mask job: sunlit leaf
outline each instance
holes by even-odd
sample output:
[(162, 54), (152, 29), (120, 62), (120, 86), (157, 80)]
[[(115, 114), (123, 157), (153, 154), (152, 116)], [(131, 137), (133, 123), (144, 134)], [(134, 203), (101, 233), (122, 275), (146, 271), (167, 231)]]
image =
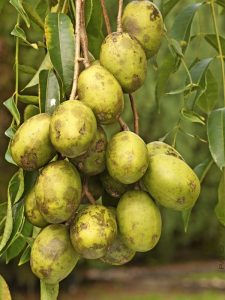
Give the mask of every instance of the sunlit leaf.
[(225, 226), (225, 170), (223, 170), (223, 173), (220, 180), (218, 191), (218, 202), (215, 208), (215, 213), (217, 217), (217, 218), (222, 225)]
[(40, 112), (39, 107), (36, 106), (32, 104), (28, 104), (30, 105), (27, 105), (24, 111), (24, 121), (25, 121), (34, 116), (35, 115), (39, 114)]
[(14, 137), (16, 130), (16, 128), (11, 126), (5, 131), (5, 135), (11, 139)]
[(46, 283), (42, 280), (40, 280), (40, 289), (41, 295), (40, 300), (57, 300), (58, 295), (59, 291), (59, 284), (48, 284)]
[(19, 0), (10, 0), (9, 2), (13, 5), (18, 12), (25, 22), (28, 28), (30, 27), (30, 21), (28, 16), (26, 12), (23, 7), (22, 2)]
[(27, 246), (23, 252), (21, 256), (19, 261), (18, 266), (20, 266), (28, 262), (30, 259), (31, 248), (30, 245), (27, 245)]
[(17, 165), (14, 161), (11, 154), (10, 143), (9, 143), (4, 157), (7, 162), (9, 162), (9, 163), (17, 166)]
[(18, 126), (20, 123), (20, 114), (14, 100), (14, 97), (11, 97), (4, 102), (3, 103), (7, 109), (8, 109), (15, 120)]
[(39, 102), (38, 96), (28, 95), (18, 95), (18, 100), (23, 103), (28, 104), (38, 104)]
[(18, 37), (25, 43), (35, 49), (38, 49), (38, 45), (35, 43), (31, 43), (28, 41), (25, 33), (24, 30), (17, 25), (15, 25), (15, 26), (11, 33), (12, 35)]
[(6, 282), (2, 276), (0, 274), (0, 299), (5, 300), (10, 300), (12, 299), (10, 293), (8, 286)]

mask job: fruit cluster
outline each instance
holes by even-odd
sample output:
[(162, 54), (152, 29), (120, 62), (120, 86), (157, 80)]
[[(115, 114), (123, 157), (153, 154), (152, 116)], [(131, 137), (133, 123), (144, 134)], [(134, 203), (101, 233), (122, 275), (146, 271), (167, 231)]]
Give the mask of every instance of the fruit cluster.
[[(25, 210), (27, 219), (35, 226), (43, 228), (34, 241), (31, 253), (31, 268), (35, 275), (49, 283), (59, 282), (69, 274), (76, 264), (80, 256), (89, 259), (100, 259), (109, 264), (120, 265), (130, 261), (138, 251), (143, 252), (148, 251), (156, 245), (160, 238), (162, 222), (158, 204), (177, 210), (192, 208), (199, 195), (201, 185), (196, 175), (174, 148), (162, 142), (154, 142), (147, 144), (136, 134), (130, 131), (122, 131), (116, 134), (108, 141), (102, 126), (116, 122), (123, 110), (124, 102), (123, 92), (130, 93), (138, 89), (144, 82), (147, 68), (147, 59), (158, 51), (163, 33), (163, 22), (161, 14), (155, 5), (148, 1), (132, 1), (125, 8), (122, 19), (123, 32), (116, 32), (107, 36), (101, 47), (100, 61), (95, 61), (87, 68), (80, 73), (78, 80), (78, 100), (66, 100), (58, 106), (52, 116), (42, 113), (28, 119), (18, 129), (11, 143), (11, 154), (17, 165), (27, 171), (40, 170), (36, 183), (25, 197)], [(87, 204), (87, 198), (93, 200), (91, 204)]]

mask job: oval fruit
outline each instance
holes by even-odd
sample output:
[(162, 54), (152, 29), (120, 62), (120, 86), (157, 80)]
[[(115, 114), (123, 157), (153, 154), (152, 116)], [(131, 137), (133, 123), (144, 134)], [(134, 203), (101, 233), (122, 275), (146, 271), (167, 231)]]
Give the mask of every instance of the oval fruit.
[(149, 58), (157, 53), (161, 44), (162, 39), (164, 32), (164, 25), (162, 16), (159, 10), (155, 4), (147, 0), (140, 1), (132, 1), (125, 7), (122, 18), (122, 24), (123, 30), (136, 38), (140, 43), (145, 51), (147, 58)]
[(77, 252), (85, 258), (92, 259), (96, 259), (104, 256), (106, 252), (108, 247), (113, 241), (116, 236), (117, 232), (117, 226), (115, 218), (111, 212), (105, 207), (101, 205), (95, 204), (97, 205), (89, 205), (85, 207), (79, 211), (71, 225), (70, 234), (71, 240), (74, 247)]
[(143, 178), (144, 184), (150, 194), (163, 206), (177, 210), (189, 209), (194, 205), (199, 195), (200, 191), (200, 184), (199, 180), (197, 176), (189, 166), (183, 161), (175, 157), (163, 154), (151, 156), (148, 169), (146, 173)]
[(123, 93), (121, 87), (118, 82), (112, 74), (107, 70), (99, 64), (93, 64), (88, 68), (83, 71), (80, 75), (78, 79), (78, 96), (80, 100), (92, 109), (98, 121), (102, 124), (109, 124), (115, 122), (122, 112), (124, 105), (124, 100)]
[(160, 211), (148, 194), (142, 191), (127, 191), (121, 198), (118, 204), (117, 209), (117, 219), (120, 232), (124, 242), (131, 250), (136, 251), (143, 252), (147, 251), (151, 249), (158, 243), (161, 233), (161, 228), (162, 224)]
[(101, 46), (100, 55), (100, 62), (107, 70), (113, 74), (120, 84), (124, 92), (131, 93), (135, 91), (143, 85), (146, 76), (147, 68), (147, 61), (145, 53), (138, 41), (127, 33), (114, 32), (108, 35)]
[(35, 192), (37, 204), (39, 209), (45, 220), (51, 223), (61, 223), (68, 220), (79, 206), (81, 198), (81, 193), (82, 189), (80, 176), (77, 170), (72, 164), (64, 160), (53, 162), (41, 170), (41, 171), (36, 183), (35, 188)]
[(50, 135), (51, 141), (55, 148), (59, 152), (64, 156), (71, 158), (76, 157), (86, 152), (94, 139), (96, 134), (97, 126), (96, 120), (94, 115), (91, 109), (79, 101), (73, 100), (68, 100), (59, 105), (54, 112), (51, 119), (50, 128)]
[(11, 154), (13, 159), (19, 167), (23, 168), (24, 170), (31, 171), (38, 169), (43, 166), (52, 159), (56, 152), (50, 141), (49, 134), (50, 117), (47, 113), (43, 113), (34, 116), (30, 118), (22, 124), (16, 132), (12, 140), (11, 145)]
[(148, 167), (148, 153), (147, 148), (143, 140), (137, 135), (132, 132), (128, 131), (124, 131), (114, 135), (108, 144), (106, 154), (106, 163), (109, 174), (114, 178), (119, 181), (125, 184), (130, 184), (135, 182), (139, 180), (145, 173)]
[(75, 251), (72, 246), (69, 235), (68, 231), (65, 225), (59, 224), (52, 224), (43, 229), (36, 238), (34, 242), (32, 247), (31, 252), (30, 262), (32, 271), (36, 276), (44, 281), (49, 284), (55, 284), (59, 282), (69, 275), (75, 266), (79, 258), (79, 256)]
[(176, 149), (169, 145), (163, 142), (159, 141), (154, 141), (152, 142), (147, 144), (147, 146), (149, 157), (150, 158), (155, 155), (160, 154), (164, 154), (176, 157), (182, 160), (183, 160), (182, 156), (181, 155)]

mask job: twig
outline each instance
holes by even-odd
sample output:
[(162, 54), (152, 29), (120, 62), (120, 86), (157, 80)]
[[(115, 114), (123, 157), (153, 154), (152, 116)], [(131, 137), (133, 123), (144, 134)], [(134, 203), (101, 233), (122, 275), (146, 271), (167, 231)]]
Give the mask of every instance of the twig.
[(122, 32), (122, 18), (123, 4), (123, 0), (118, 0), (119, 4), (118, 2), (118, 8), (117, 23), (117, 32)]
[(139, 116), (136, 108), (134, 96), (131, 94), (129, 94), (130, 101), (133, 114), (134, 122), (134, 131), (138, 136), (139, 134)]
[(122, 118), (123, 117), (118, 117), (118, 121), (122, 130), (125, 131), (130, 131), (129, 127), (128, 126)]
[(81, 4), (82, 0), (76, 0), (76, 20), (75, 39), (75, 50), (74, 69), (74, 73), (72, 90), (70, 96), (70, 100), (71, 100), (75, 99), (77, 88), (77, 84), (79, 73), (79, 68), (80, 50), (80, 24), (81, 8)]
[(85, 0), (82, 0), (81, 11), (81, 42), (82, 50), (84, 58), (84, 61), (83, 61), (85, 68), (88, 68), (90, 65), (89, 55), (88, 48), (88, 41), (86, 29), (85, 22), (85, 15), (84, 11), (85, 5)]
[(84, 178), (83, 191), (83, 196), (86, 196), (90, 203), (92, 204), (96, 204), (96, 203), (95, 199), (91, 193), (90, 191), (89, 193), (88, 186), (88, 177), (86, 177)]
[(106, 27), (107, 33), (110, 34), (112, 32), (110, 23), (109, 18), (105, 4), (105, 0), (99, 0), (101, 1), (101, 5), (103, 13), (103, 15)]

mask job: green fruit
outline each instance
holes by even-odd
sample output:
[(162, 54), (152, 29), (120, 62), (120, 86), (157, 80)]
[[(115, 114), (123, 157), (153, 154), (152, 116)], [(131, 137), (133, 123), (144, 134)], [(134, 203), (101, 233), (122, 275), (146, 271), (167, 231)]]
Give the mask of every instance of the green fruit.
[(86, 152), (89, 148), (96, 135), (97, 125), (95, 117), (91, 109), (79, 101), (73, 100), (68, 100), (59, 105), (54, 112), (51, 119), (50, 128), (50, 136), (52, 143), (56, 149), (58, 151), (64, 156), (71, 158), (76, 157)]
[(74, 166), (70, 163), (64, 160), (53, 162), (42, 169), (35, 186), (35, 191), (37, 204), (39, 209), (45, 220), (51, 223), (61, 223), (68, 220), (73, 214), (80, 204), (82, 187), (81, 186), (81, 180), (78, 172)]
[(105, 132), (102, 127), (98, 126), (96, 136), (89, 149), (86, 153), (81, 156), (72, 159), (72, 162), (77, 165), (78, 169), (85, 174), (88, 175), (92, 176), (101, 173), (105, 168), (105, 157), (107, 142), (107, 138)]
[(132, 250), (127, 247), (124, 242), (120, 234), (117, 234), (117, 236), (113, 242), (109, 247), (106, 254), (101, 259), (102, 261), (111, 265), (122, 265), (127, 263), (132, 260), (135, 254), (135, 251)]
[(123, 131), (113, 136), (109, 142), (107, 147), (106, 158), (106, 163), (109, 174), (114, 178), (119, 181), (125, 184), (130, 184), (135, 182), (139, 180), (145, 173), (148, 167), (148, 153), (147, 148), (143, 140), (137, 135), (129, 131)]
[(119, 228), (122, 238), (124, 242), (131, 250), (136, 251), (143, 252), (147, 251), (151, 249), (156, 245), (159, 240), (161, 233), (161, 216), (160, 212), (158, 208), (148, 194), (142, 191), (127, 191), (121, 198), (118, 204), (117, 209), (117, 219)]
[(104, 189), (110, 196), (118, 198), (119, 197), (123, 195), (129, 188), (129, 186), (124, 184), (113, 178), (109, 175), (107, 171), (105, 171), (100, 175), (100, 179), (103, 187)]
[(12, 140), (11, 145), (11, 154), (13, 159), (19, 167), (23, 168), (24, 170), (31, 171), (35, 170), (41, 167), (51, 160), (56, 153), (50, 141), (49, 136), (49, 131), (50, 117), (47, 113), (43, 113), (34, 116), (30, 118), (20, 126)]
[(100, 62), (108, 71), (112, 73), (119, 82), (124, 92), (131, 93), (135, 91), (143, 85), (146, 76), (147, 68), (147, 61), (145, 53), (138, 41), (127, 33), (115, 32), (107, 36), (101, 47), (100, 54)]
[(182, 156), (180, 154), (176, 149), (169, 145), (163, 142), (157, 141), (153, 141), (155, 142), (148, 143), (147, 146), (149, 157), (150, 158), (155, 155), (160, 154), (164, 154), (168, 155), (173, 156), (182, 160), (183, 160)]
[(25, 121), (34, 116), (39, 114), (40, 112), (39, 106), (38, 108), (36, 105), (30, 104), (26, 106), (24, 110), (24, 121)]
[(144, 184), (150, 194), (163, 206), (177, 210), (181, 210), (188, 209), (193, 207), (199, 195), (200, 191), (200, 183), (198, 178), (191, 168), (183, 161), (175, 157), (163, 154), (159, 154), (151, 157), (148, 169), (146, 173), (143, 178)]
[(116, 221), (114, 217), (110, 211), (105, 207), (101, 205), (95, 204), (97, 205), (89, 205), (85, 207), (79, 211), (71, 225), (70, 235), (72, 243), (76, 251), (85, 258), (92, 259), (96, 259), (104, 256), (106, 252), (108, 247), (113, 241), (116, 236), (117, 232), (117, 226)]
[(69, 234), (65, 225), (60, 224), (56, 224), (48, 226), (41, 231), (35, 240), (32, 247), (31, 252), (30, 262), (32, 271), (36, 276), (44, 281), (49, 284), (55, 284), (59, 282), (68, 276), (71, 272), (75, 266), (80, 256), (74, 251), (70, 239)]
[(122, 112), (124, 105), (124, 100), (123, 93), (121, 87), (113, 75), (109, 72), (103, 67), (99, 64), (93, 64), (88, 68), (83, 71), (80, 75), (78, 79), (78, 96), (80, 100), (92, 109), (98, 121), (102, 124), (109, 124), (115, 122)]
[(161, 44), (162, 39), (164, 32), (164, 25), (162, 16), (159, 10), (156, 5), (151, 2), (146, 0), (140, 1), (131, 1), (125, 8), (123, 14), (122, 20), (122, 24), (123, 30), (127, 32), (133, 36), (139, 41), (146, 53), (147, 58), (149, 58), (157, 53)]
[(41, 214), (37, 206), (35, 192), (33, 187), (26, 196), (25, 199), (25, 206), (24, 204), (25, 211), (25, 215), (29, 222), (35, 226), (40, 227), (44, 227), (48, 224)]

